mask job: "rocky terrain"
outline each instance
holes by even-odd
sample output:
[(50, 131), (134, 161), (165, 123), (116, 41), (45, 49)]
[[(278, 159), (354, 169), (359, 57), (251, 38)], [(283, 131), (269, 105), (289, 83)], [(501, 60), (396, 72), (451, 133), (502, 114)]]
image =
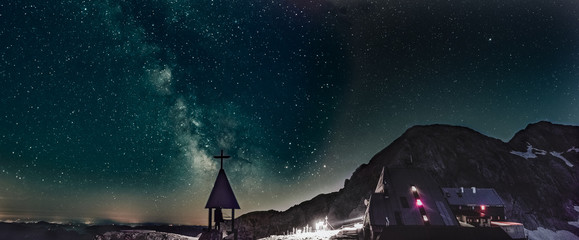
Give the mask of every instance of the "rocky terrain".
[(101, 235), (95, 237), (96, 240), (198, 240), (198, 237), (192, 237), (171, 233), (159, 232), (151, 230), (124, 230), (122, 231), (108, 232)]
[(375, 187), (382, 167), (394, 167), (411, 166), (426, 169), (442, 186), (453, 187), (494, 187), (506, 203), (506, 209), (509, 220), (523, 223), (527, 229), (565, 230), (579, 236), (579, 229), (573, 224), (579, 219), (579, 214), (574, 207), (579, 205), (579, 126), (570, 126), (541, 122), (529, 125), (520, 131), (508, 142), (486, 136), (469, 128), (445, 125), (416, 126), (409, 129), (391, 144), (377, 154), (366, 164), (361, 165), (345, 183), (343, 188), (338, 192), (320, 195), (308, 201), (299, 204), (283, 212), (274, 211), (254, 212), (239, 217), (241, 235), (248, 238), (258, 238), (282, 233), (295, 227), (310, 225), (316, 220), (328, 216), (330, 222), (335, 225), (362, 216), (365, 209), (364, 201)]
[(147, 240), (160, 239), (173, 239), (178, 240), (183, 239), (197, 239), (204, 227), (196, 226), (156, 224), (145, 224), (137, 226), (130, 226), (119, 224), (94, 225), (76, 224), (60, 224), (44, 222), (26, 223), (14, 223), (0, 222), (0, 239), (5, 240), (24, 240), (28, 239), (33, 240), (92, 240), (96, 239), (105, 240), (114, 240), (119, 239), (128, 240), (149, 239)]

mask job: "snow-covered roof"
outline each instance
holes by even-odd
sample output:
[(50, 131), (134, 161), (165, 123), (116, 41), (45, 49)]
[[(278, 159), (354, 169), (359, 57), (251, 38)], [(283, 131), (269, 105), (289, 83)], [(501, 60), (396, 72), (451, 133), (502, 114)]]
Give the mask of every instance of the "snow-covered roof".
[(465, 188), (461, 194), (461, 188), (442, 188), (447, 200), (450, 205), (475, 206), (481, 205), (492, 206), (504, 206), (504, 202), (493, 188), (475, 188), (473, 191), (473, 188)]
[(237, 201), (230, 184), (224, 170), (220, 169), (216, 180), (206, 205), (205, 208), (214, 208), (235, 209), (241, 209)]

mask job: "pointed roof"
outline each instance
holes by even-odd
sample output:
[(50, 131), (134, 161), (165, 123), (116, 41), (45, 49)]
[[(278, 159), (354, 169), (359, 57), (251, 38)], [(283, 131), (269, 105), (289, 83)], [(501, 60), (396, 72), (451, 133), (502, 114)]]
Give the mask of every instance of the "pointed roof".
[(375, 193), (384, 193), (385, 189), (385, 184), (384, 177), (385, 169), (383, 166), (380, 177), (375, 190)]
[(206, 204), (205, 208), (214, 208), (235, 209), (240, 209), (239, 205), (229, 182), (224, 170), (220, 169), (216, 180), (213, 188)]

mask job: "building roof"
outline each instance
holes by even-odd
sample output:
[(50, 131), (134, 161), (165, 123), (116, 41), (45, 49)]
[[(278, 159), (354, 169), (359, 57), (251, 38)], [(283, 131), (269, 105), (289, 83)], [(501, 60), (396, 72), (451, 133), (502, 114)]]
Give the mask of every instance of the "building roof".
[(457, 226), (458, 224), (443, 196), (439, 186), (433, 178), (426, 171), (416, 168), (395, 168), (393, 169), (383, 169), (374, 194), (371, 197), (367, 213), (371, 224), (379, 226), (407, 225), (425, 225), (420, 208), (417, 206), (416, 201), (412, 187), (414, 186), (421, 201), (424, 206), (424, 210), (429, 220), (429, 224), (441, 226)]
[(241, 209), (237, 201), (230, 184), (224, 170), (220, 169), (216, 180), (213, 188), (206, 204), (205, 208), (214, 208), (235, 209)]
[(475, 206), (481, 205), (492, 206), (504, 206), (504, 202), (493, 188), (465, 188), (461, 195), (461, 188), (442, 188), (447, 200), (450, 205)]

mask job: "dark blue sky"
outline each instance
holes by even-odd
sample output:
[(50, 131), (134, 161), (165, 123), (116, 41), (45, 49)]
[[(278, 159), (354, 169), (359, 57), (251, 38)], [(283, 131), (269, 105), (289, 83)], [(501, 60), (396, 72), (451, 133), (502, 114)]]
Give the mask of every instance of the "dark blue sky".
[(574, 1), (370, 1), (313, 0), (261, 1), (204, 1), (156, 0), (152, 1), (65, 1), (59, 4), (30, 1), (0, 3), (0, 184), (0, 220), (96, 221), (106, 219), (123, 222), (156, 221), (205, 225), (204, 205), (220, 166), (212, 157), (222, 149), (233, 158), (226, 160), (225, 168), (244, 212), (271, 209), (282, 210), (320, 193), (338, 190), (355, 169), (413, 125), (440, 123), (467, 126), (490, 136), (506, 140), (529, 123), (542, 120), (579, 125), (579, 5)]

